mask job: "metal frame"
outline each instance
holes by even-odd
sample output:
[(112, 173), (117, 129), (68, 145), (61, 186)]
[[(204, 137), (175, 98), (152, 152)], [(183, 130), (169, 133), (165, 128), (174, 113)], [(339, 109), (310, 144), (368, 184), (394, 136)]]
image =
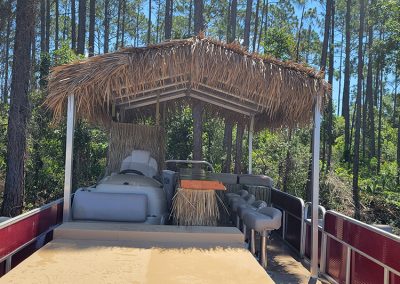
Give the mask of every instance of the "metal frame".
[[(389, 284), (389, 274), (390, 272), (400, 277), (400, 271), (397, 271), (365, 253), (332, 235), (323, 230), (322, 240), (321, 257), (321, 274), (331, 282), (338, 283), (333, 278), (326, 273), (326, 251), (327, 239), (328, 237), (340, 243), (347, 248), (346, 257), (346, 284), (351, 282), (351, 252), (353, 251), (359, 254), (375, 263), (384, 268), (384, 284)], [(396, 241), (400, 242), (400, 237), (359, 221), (337, 212), (328, 210), (330, 211), (326, 211), (331, 214), (344, 219), (349, 222), (357, 225), (372, 231), (383, 236)]]
[(204, 161), (194, 160), (166, 160), (165, 163), (168, 164), (166, 163), (189, 164), (202, 164), (207, 166), (212, 170), (210, 171), (215, 172), (214, 168), (209, 162), (202, 160)]
[(318, 279), (318, 216), (319, 194), (319, 168), (320, 134), (321, 117), (320, 110), (320, 104), (321, 98), (317, 96), (314, 102), (314, 118), (313, 137), (312, 160), (312, 216), (311, 220), (312, 224), (311, 245), (311, 263), (310, 268), (311, 278)]
[(71, 220), (70, 212), (71, 204), (72, 183), (73, 161), (73, 148), (74, 138), (75, 116), (75, 100), (74, 95), (68, 95), (67, 119), (66, 147), (65, 164), (65, 170), (64, 193), (63, 216), (63, 222), (67, 222)]
[[(59, 204), (63, 202), (63, 198), (56, 200), (41, 207), (27, 212), (5, 221), (0, 224), (0, 229), (3, 229), (30, 217), (48, 209), (55, 205)], [(0, 258), (0, 263), (5, 262), (5, 274), (11, 270), (12, 263), (12, 259), (13, 255), (17, 253), (32, 243), (36, 241), (46, 235), (56, 227), (59, 225), (56, 225), (49, 228), (49, 229), (20, 246), (5, 256)]]
[(252, 159), (253, 145), (253, 141), (254, 123), (254, 115), (252, 115), (250, 120), (249, 133), (248, 149), (249, 153), (248, 158), (249, 159), (248, 164), (248, 174), (252, 174)]

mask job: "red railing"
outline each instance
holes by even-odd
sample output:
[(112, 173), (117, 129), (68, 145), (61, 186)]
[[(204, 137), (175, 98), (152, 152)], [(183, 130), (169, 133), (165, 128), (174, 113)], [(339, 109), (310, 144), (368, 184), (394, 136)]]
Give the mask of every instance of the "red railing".
[(327, 276), (332, 282), (343, 283), (373, 283), (396, 284), (400, 284), (400, 237), (394, 235), (341, 214), (333, 211), (327, 211), (324, 220), (324, 227), (322, 244), (321, 267), (321, 272)]
[(53, 229), (62, 222), (63, 206), (63, 199), (59, 199), (37, 209), (30, 211), (1, 223), (0, 224), (0, 277), (2, 276), (21, 262), (34, 252), (43, 246), (48, 242), (52, 240)]

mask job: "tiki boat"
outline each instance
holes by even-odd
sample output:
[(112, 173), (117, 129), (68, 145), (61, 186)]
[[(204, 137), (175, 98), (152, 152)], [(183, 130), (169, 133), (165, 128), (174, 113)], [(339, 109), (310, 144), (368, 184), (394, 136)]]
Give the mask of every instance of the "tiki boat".
[[(319, 206), (319, 153), (321, 112), (325, 97), (330, 91), (322, 73), (306, 66), (249, 53), (234, 44), (229, 45), (199, 36), (183, 40), (174, 40), (141, 48), (128, 48), (54, 68), (49, 77), (47, 105), (53, 112), (55, 122), (63, 121), (65, 113), (67, 126), (64, 197), (41, 207), (0, 223), (0, 283), (191, 283), (305, 283), (317, 279), (334, 283), (400, 283), (400, 238), (388, 232)], [(249, 136), (248, 174), (216, 173), (211, 165), (205, 161), (165, 160), (165, 122), (167, 115), (183, 106), (189, 106), (204, 113), (209, 117), (220, 117), (231, 123), (238, 122), (247, 127)], [(299, 127), (313, 124), (312, 203), (306, 203), (301, 199), (276, 189), (271, 178), (252, 174), (252, 148), (253, 132), (266, 128)], [(78, 117), (105, 129), (110, 137), (108, 151), (106, 175), (98, 184), (86, 188), (72, 189), (74, 125)]]

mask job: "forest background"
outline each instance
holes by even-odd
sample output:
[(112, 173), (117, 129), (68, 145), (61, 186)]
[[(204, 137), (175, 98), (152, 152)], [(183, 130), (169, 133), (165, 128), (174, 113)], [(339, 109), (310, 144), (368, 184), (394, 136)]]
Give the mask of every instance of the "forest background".
[[(400, 0), (291, 0), (174, 0), (0, 0), (0, 195), (5, 191), (1, 215), (11, 216), (38, 206), (62, 196), (64, 176), (65, 124), (54, 126), (51, 122), (51, 113), (42, 105), (46, 94), (46, 79), (51, 67), (98, 54), (112, 52), (126, 46), (142, 46), (170, 39), (186, 38), (202, 32), (213, 38), (242, 45), (252, 52), (273, 56), (279, 59), (299, 62), (325, 71), (326, 78), (332, 85), (332, 94), (326, 103), (321, 133), (321, 203), (325, 206), (370, 223), (391, 224), (399, 233), (400, 222), (400, 101), (398, 96), (400, 60)], [(277, 188), (308, 200), (311, 128), (264, 130), (255, 135), (253, 151), (253, 173), (271, 175)], [(217, 171), (243, 173), (247, 172), (247, 126), (203, 116), (201, 156), (214, 165)], [(90, 126), (84, 121), (79, 121), (75, 132), (74, 188), (95, 183), (104, 174), (108, 136), (104, 130)], [(170, 114), (166, 123), (168, 140), (167, 159), (193, 159), (193, 111), (188, 107)], [(26, 82), (26, 91), (17, 91), (22, 82)], [(10, 201), (8, 192), (17, 192), (17, 197)], [(26, 56), (21, 56), (20, 45), (24, 48)], [(30, 72), (21, 73), (21, 66)]]

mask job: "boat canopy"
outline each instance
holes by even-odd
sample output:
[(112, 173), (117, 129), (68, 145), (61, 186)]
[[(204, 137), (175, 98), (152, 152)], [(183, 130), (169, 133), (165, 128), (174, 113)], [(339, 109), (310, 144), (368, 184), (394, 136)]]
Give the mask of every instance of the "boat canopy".
[(171, 109), (180, 108), (184, 105), (192, 105), (202, 102), (205, 111), (216, 116), (242, 123), (249, 122), (249, 173), (251, 173), (251, 158), (253, 130), (260, 130), (266, 128), (297, 127), (314, 122), (313, 132), (312, 175), (312, 230), (311, 277), (318, 278), (318, 215), (319, 193), (319, 157), (321, 110), (331, 86), (325, 82), (323, 72), (301, 64), (290, 62), (283, 62), (270, 57), (248, 52), (237, 44), (228, 44), (199, 35), (188, 39), (170, 41), (138, 48), (127, 48), (53, 68), (49, 76), (48, 89), (49, 93), (44, 103), (53, 111), (54, 121), (60, 121), (67, 109), (67, 130), (63, 220), (69, 222), (72, 186), (73, 144), (74, 123), (77, 117), (102, 126), (109, 127), (112, 121), (133, 122), (139, 118), (154, 116), (159, 126), (161, 106), (164, 114)]
[(159, 114), (161, 105), (162, 109), (175, 109), (183, 104), (192, 104), (200, 101), (204, 102), (205, 111), (216, 116), (242, 122), (254, 117), (255, 131), (266, 128), (297, 127), (311, 122), (314, 104), (317, 97), (324, 98), (329, 91), (329, 86), (324, 80), (323, 73), (305, 65), (287, 61), (283, 62), (271, 57), (248, 52), (237, 44), (227, 44), (211, 39), (198, 36), (187, 39), (168, 41), (145, 47), (131, 47), (53, 68), (49, 77), (47, 105), (53, 111), (55, 120), (59, 120), (64, 116), (69, 94), (75, 96), (77, 116), (98, 124), (108, 126), (113, 117), (122, 122), (131, 122), (140, 117)]

